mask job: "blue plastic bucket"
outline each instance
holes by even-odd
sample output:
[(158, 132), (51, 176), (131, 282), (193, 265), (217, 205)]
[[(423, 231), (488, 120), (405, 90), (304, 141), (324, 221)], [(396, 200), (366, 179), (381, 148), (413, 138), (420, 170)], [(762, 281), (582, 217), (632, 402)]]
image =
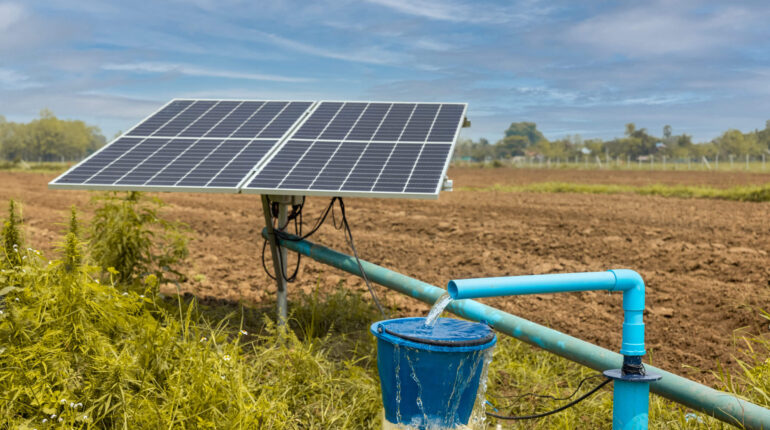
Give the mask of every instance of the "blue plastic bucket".
[(385, 418), (389, 423), (420, 428), (450, 428), (468, 424), (476, 399), (486, 353), (496, 342), (496, 335), (487, 325), (450, 318), (440, 318), (432, 329), (424, 326), (424, 317), (380, 321), (373, 324), (371, 330), (378, 340), (378, 364)]

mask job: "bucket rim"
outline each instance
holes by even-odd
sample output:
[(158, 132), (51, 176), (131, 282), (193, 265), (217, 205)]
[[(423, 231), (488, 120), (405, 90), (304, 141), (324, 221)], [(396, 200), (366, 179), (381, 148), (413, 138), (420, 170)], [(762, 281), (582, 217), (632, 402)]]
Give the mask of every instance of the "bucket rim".
[[(468, 342), (457, 341), (442, 342), (439, 338), (426, 342), (426, 339), (395, 333), (387, 329), (384, 325), (390, 322), (397, 321), (424, 320), (424, 317), (407, 317), (379, 321), (372, 324), (370, 328), (371, 333), (380, 340), (398, 346), (404, 346), (422, 350), (444, 352), (467, 352), (485, 350), (495, 345), (497, 340), (496, 334), (491, 327), (484, 325), (490, 329), (490, 335), (477, 339), (473, 339)], [(458, 321), (466, 322), (472, 324), (484, 324), (482, 323), (451, 318)]]

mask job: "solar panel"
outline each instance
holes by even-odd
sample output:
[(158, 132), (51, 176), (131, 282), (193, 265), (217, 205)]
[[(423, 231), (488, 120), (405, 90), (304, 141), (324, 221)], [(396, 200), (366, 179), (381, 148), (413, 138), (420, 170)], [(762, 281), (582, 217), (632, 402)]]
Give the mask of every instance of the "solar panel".
[(442, 184), (457, 135), (462, 125), (466, 108), (466, 104), (354, 102), (328, 102), (320, 102), (310, 115), (275, 153), (259, 167), (255, 176), (242, 190), (247, 193), (307, 195), (437, 198)]
[(204, 100), (173, 100), (123, 135), (48, 184), (53, 188), (78, 189), (237, 192), (256, 166), (272, 151), (276, 149), (284, 137), (292, 131), (313, 104), (312, 102)]

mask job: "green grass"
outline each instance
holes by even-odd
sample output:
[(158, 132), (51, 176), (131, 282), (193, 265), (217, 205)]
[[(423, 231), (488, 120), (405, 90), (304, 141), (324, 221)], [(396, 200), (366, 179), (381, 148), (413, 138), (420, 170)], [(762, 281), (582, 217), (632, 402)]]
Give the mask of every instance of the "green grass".
[(644, 195), (650, 195), (666, 197), (711, 199), (758, 202), (765, 202), (770, 201), (770, 184), (751, 186), (738, 186), (724, 189), (704, 186), (664, 185), (660, 184), (645, 186), (590, 184), (584, 184), (557, 182), (545, 182), (525, 185), (496, 185), (489, 187), (460, 187), (459, 191), (490, 192), (521, 192), (554, 193), (608, 194), (615, 194), (626, 193)]
[(640, 164), (634, 160), (629, 164), (623, 159), (619, 163), (614, 159), (609, 165), (602, 159), (601, 167), (593, 158), (589, 163), (571, 161), (569, 162), (551, 160), (550, 165), (547, 161), (530, 163), (529, 161), (525, 162), (514, 163), (510, 160), (493, 160), (489, 162), (479, 162), (453, 161), (451, 165), (456, 167), (497, 168), (542, 169), (581, 170), (643, 171), (722, 172), (770, 173), (770, 158), (764, 164), (760, 161), (751, 161), (747, 167), (745, 161), (736, 158), (732, 164), (727, 160), (720, 159), (720, 164), (716, 165), (712, 158), (708, 166), (699, 160), (688, 164), (686, 162), (674, 163), (670, 160), (664, 165), (658, 157), (652, 165), (647, 161)]

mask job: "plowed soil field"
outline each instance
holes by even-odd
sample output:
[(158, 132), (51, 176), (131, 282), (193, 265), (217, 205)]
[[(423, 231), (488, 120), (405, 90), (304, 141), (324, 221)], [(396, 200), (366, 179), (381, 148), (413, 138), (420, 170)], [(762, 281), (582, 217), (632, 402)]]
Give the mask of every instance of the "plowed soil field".
[[(767, 321), (760, 318), (757, 308), (770, 309), (770, 203), (757, 203), (620, 195), (553, 194), (456, 191), (442, 194), (439, 201), (346, 199), (348, 215), (361, 258), (439, 286), (457, 278), (602, 270), (627, 267), (639, 271), (647, 282), (647, 344), (652, 362), (674, 372), (708, 382), (719, 361), (735, 369), (736, 335), (768, 332)], [(192, 229), (191, 258), (185, 269), (191, 280), (182, 287), (197, 296), (254, 302), (274, 301), (275, 286), (263, 271), (259, 260), (262, 244), (259, 233), (264, 224), (258, 195), (163, 194), (167, 217), (188, 223)], [(507, 311), (614, 350), (619, 350), (622, 316), (620, 294), (587, 292), (570, 294), (502, 298), (483, 300)], [(770, 182), (770, 174), (498, 169), (454, 168), (449, 171), (456, 188), (553, 181), (639, 185), (662, 183), (723, 187)], [(0, 202), (12, 197), (22, 202), (29, 243), (51, 254), (70, 205), (77, 204), (90, 217), (89, 192), (48, 190), (46, 184), (55, 175), (0, 172)], [(360, 279), (304, 258), (297, 282), (290, 284), (290, 300), (319, 288), (324, 293), (340, 287), (366, 291)], [(429, 307), (379, 286), (378, 292), (403, 315), (422, 315)], [(343, 235), (327, 223), (312, 240), (349, 253)], [(329, 201), (325, 198), (309, 198), (305, 208), (305, 222), (311, 224)]]

